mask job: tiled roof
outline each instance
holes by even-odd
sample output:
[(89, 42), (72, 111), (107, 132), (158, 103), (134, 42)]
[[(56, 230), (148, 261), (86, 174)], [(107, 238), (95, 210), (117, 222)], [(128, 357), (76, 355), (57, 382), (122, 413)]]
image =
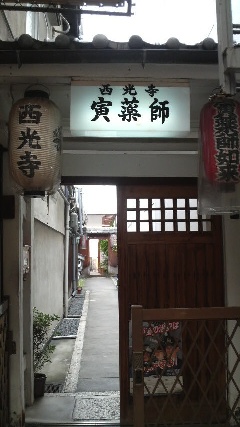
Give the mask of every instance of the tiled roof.
[(20, 63), (36, 64), (41, 63), (112, 63), (116, 62), (125, 63), (129, 62), (138, 63), (181, 63), (191, 64), (195, 63), (212, 64), (217, 63), (218, 59), (217, 43), (211, 38), (207, 38), (195, 45), (189, 45), (183, 44), (177, 39), (173, 37), (168, 40), (163, 44), (150, 44), (143, 41), (141, 37), (135, 35), (131, 36), (128, 42), (124, 43), (110, 41), (103, 35), (96, 35), (91, 42), (83, 42), (72, 38), (64, 34), (58, 35), (54, 41), (39, 41), (26, 34), (22, 34), (16, 41), (0, 41), (0, 46), (1, 64)]

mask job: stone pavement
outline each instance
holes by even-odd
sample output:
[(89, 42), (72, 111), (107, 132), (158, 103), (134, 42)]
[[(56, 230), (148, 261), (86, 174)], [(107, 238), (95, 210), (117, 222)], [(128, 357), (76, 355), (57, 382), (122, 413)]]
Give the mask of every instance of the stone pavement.
[(114, 391), (119, 391), (119, 334), (118, 311), (118, 305), (117, 290), (111, 279), (103, 277), (95, 277), (87, 280), (87, 288), (89, 292), (89, 307), (84, 339), (84, 344), (82, 353), (80, 370), (78, 378), (78, 383), (76, 389), (77, 392), (87, 391), (91, 392)]
[(88, 277), (85, 281), (85, 299), (79, 325), (77, 336), (75, 340), (67, 339), (58, 343), (54, 353), (55, 358), (50, 365), (47, 378), (54, 382), (61, 381), (60, 375), (66, 374), (65, 382), (61, 393), (47, 393), (42, 397), (35, 400), (34, 405), (26, 409), (26, 426), (52, 425), (56, 422), (59, 426), (65, 424), (92, 425), (102, 425), (103, 421), (107, 425), (119, 425), (120, 414), (119, 409), (120, 402), (119, 395), (119, 381), (118, 314), (118, 291), (113, 278), (99, 277)]

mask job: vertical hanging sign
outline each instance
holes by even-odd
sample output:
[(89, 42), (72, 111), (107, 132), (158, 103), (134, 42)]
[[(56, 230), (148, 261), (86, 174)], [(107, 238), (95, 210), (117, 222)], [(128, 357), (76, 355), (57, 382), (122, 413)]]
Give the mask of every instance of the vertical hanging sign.
[(198, 199), (198, 212), (203, 215), (208, 214), (224, 214), (228, 213), (233, 214), (239, 213), (240, 209), (240, 107), (240, 103), (233, 97), (221, 91), (220, 93), (215, 94), (210, 97), (208, 102), (202, 108), (200, 116), (199, 160)]
[(13, 105), (9, 115), (9, 162), (10, 172), (13, 179), (19, 192), (26, 195), (42, 195), (46, 193), (51, 194), (57, 191), (61, 180), (61, 154), (62, 134), (61, 115), (57, 106), (49, 99), (49, 95), (44, 91), (34, 90), (26, 90), (25, 97), (19, 100)]

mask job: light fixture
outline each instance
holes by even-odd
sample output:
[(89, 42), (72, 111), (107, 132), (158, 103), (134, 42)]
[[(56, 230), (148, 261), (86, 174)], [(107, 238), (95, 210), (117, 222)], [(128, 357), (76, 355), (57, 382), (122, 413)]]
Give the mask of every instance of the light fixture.
[(240, 211), (240, 189), (239, 185), (240, 179), (240, 103), (232, 96), (221, 91), (210, 97), (208, 102), (202, 107), (200, 117), (199, 156), (199, 174), (198, 209), (200, 214), (223, 214), (228, 213), (233, 214)]
[(35, 196), (35, 197), (55, 193), (60, 185), (61, 177), (61, 155), (62, 135), (61, 116), (58, 107), (49, 99), (49, 95), (45, 90), (28, 90), (24, 93), (24, 98), (17, 101), (12, 107), (9, 117), (9, 163), (10, 173), (16, 185), (17, 191), (24, 195)]

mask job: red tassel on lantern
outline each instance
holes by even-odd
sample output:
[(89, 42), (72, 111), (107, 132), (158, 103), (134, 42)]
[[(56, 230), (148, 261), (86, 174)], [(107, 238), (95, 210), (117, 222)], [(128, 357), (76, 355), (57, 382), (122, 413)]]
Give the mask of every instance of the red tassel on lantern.
[(60, 111), (54, 103), (49, 100), (49, 95), (45, 91), (35, 90), (27, 90), (24, 95), (24, 98), (16, 102), (11, 109), (9, 119), (9, 163), (10, 173), (16, 184), (18, 190), (21, 194), (33, 196), (42, 196), (46, 194), (51, 194), (57, 191), (61, 180), (61, 157), (62, 131)]

